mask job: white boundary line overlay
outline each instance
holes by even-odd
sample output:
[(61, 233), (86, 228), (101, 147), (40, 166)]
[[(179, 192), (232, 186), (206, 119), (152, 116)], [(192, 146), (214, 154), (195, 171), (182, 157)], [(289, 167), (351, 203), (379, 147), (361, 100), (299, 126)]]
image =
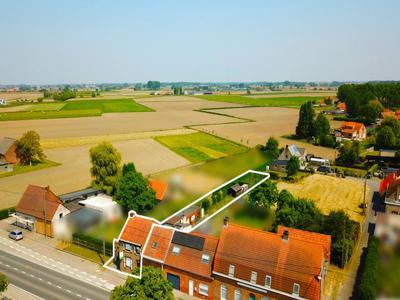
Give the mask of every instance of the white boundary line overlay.
[[(104, 263), (103, 267), (120, 274), (126, 276), (132, 277), (137, 279), (141, 279), (142, 277), (143, 260), (146, 249), (154, 227), (158, 227), (167, 229), (172, 230), (172, 234), (176, 231), (185, 233), (189, 233), (193, 231), (230, 206), (257, 187), (270, 178), (270, 174), (265, 172), (258, 171), (252, 170), (247, 170), (234, 178), (215, 188), (176, 212), (162, 221), (161, 222), (153, 218), (141, 215), (139, 215), (134, 211), (129, 211), (128, 216), (122, 229), (117, 239), (113, 238), (113, 256), (109, 260)], [(216, 191), (222, 188), (240, 178), (249, 174), (256, 174), (266, 176), (247, 190), (236, 197), (232, 200), (197, 224), (189, 230), (179, 229), (169, 226), (162, 224), (171, 218), (179, 214), (195, 204), (206, 198), (212, 194)], [(115, 254), (115, 244), (121, 240), (122, 233), (127, 225), (130, 218), (135, 218), (133, 217), (140, 216), (140, 218), (146, 219), (152, 221), (153, 223), (150, 230), (148, 234), (140, 256), (140, 266), (139, 275), (130, 274), (116, 269), (108, 266), (114, 258)], [(153, 259), (151, 258), (146, 256), (147, 259)], [(164, 261), (155, 261), (159, 262), (164, 263)]]

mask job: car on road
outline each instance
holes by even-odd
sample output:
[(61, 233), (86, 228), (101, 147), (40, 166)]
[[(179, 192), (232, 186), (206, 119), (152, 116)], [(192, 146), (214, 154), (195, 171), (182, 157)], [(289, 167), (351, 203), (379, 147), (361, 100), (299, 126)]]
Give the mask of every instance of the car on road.
[(14, 239), (16, 241), (23, 239), (23, 234), (21, 230), (12, 230), (9, 234), (9, 238)]

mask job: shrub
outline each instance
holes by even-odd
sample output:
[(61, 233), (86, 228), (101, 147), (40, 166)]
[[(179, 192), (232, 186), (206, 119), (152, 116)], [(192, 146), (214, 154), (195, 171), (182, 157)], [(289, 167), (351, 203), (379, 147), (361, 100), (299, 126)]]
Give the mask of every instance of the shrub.
[(201, 208), (203, 208), (205, 212), (207, 212), (210, 206), (210, 202), (209, 199), (204, 199), (201, 204)]
[(379, 241), (376, 237), (372, 236), (369, 238), (367, 252), (364, 266), (362, 271), (360, 283), (357, 288), (357, 293), (358, 299), (365, 300), (371, 300), (376, 299), (377, 289), (377, 277), (379, 253), (378, 254)]
[(4, 219), (9, 217), (9, 214), (15, 212), (15, 207), (10, 207), (12, 208), (8, 208), (6, 209), (0, 210), (0, 220)]

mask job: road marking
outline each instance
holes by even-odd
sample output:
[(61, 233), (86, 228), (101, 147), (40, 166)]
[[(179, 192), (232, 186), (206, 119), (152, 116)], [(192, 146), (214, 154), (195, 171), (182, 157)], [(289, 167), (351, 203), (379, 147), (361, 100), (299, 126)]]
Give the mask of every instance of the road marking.
[(42, 281), (42, 278), (38, 277), (38, 280), (41, 281)]
[(76, 295), (77, 297), (81, 298), (82, 296), (83, 295), (77, 294)]
[(53, 284), (49, 281), (47, 281), (47, 284), (51, 285)]
[(56, 287), (59, 289), (61, 289), (61, 286), (57, 285)]
[(68, 290), (64, 290), (68, 293), (73, 293), (71, 291), (67, 289)]

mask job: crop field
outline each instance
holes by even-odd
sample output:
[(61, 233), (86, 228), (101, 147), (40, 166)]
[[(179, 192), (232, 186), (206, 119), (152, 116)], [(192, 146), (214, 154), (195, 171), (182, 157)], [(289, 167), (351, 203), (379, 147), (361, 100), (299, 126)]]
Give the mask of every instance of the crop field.
[(159, 142), (190, 161), (196, 163), (240, 153), (247, 151), (247, 148), (238, 144), (203, 133), (193, 133), (186, 135), (164, 136), (154, 138)]
[(43, 96), (43, 93), (39, 92), (0, 92), (0, 99), (11, 100), (35, 100), (38, 98)]
[(59, 110), (40, 111), (25, 111), (4, 113), (0, 113), (0, 121), (15, 121), (24, 120), (47, 119), (54, 119), (71, 118), (92, 117), (97, 116), (101, 116), (101, 110), (89, 109), (91, 110), (64, 111), (63, 110), (57, 111)]
[[(355, 221), (361, 222), (364, 218), (362, 214), (362, 210), (359, 206), (363, 199), (364, 185), (362, 181), (351, 179), (345, 179), (323, 175), (313, 174), (315, 175), (309, 176), (297, 183), (290, 183), (282, 182), (278, 183), (278, 189), (281, 190), (286, 189), (294, 195), (298, 197), (312, 199), (325, 215), (331, 211), (334, 210), (342, 209)], [(367, 196), (369, 192), (367, 189)]]
[(41, 103), (32, 105), (29, 107), (24, 110), (26, 111), (57, 111), (62, 109), (65, 105), (65, 103), (54, 102), (50, 102), (48, 103)]
[(213, 101), (242, 104), (244, 105), (259, 106), (281, 107), (298, 108), (305, 102), (314, 100), (318, 102), (325, 98), (321, 96), (298, 96), (294, 95), (290, 97), (286, 96), (282, 97), (283, 96), (272, 97), (268, 96), (261, 98), (254, 98), (245, 96), (231, 95), (203, 95), (201, 96), (196, 96), (202, 99)]
[(65, 106), (61, 110), (88, 110), (92, 109), (96, 110), (100, 110), (104, 113), (125, 112), (140, 112), (153, 111), (145, 106), (135, 102), (129, 99), (104, 99), (100, 100), (85, 100), (67, 101)]

